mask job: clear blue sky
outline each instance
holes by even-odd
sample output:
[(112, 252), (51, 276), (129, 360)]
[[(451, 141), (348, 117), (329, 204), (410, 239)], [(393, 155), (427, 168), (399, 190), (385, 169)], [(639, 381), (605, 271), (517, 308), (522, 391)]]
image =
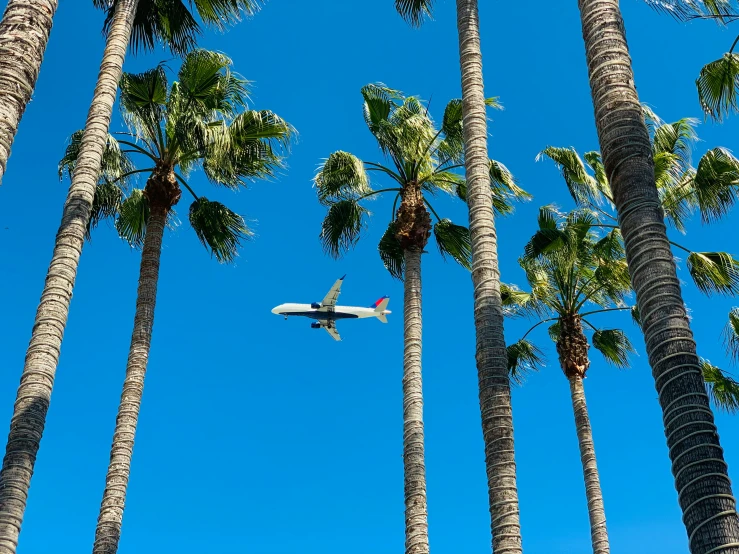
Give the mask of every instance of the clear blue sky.
[[(298, 128), (300, 136), (283, 177), (236, 194), (211, 188), (201, 176), (192, 178), (200, 193), (224, 202), (253, 221), (257, 235), (232, 268), (212, 261), (186, 223), (186, 205), (179, 207), (183, 225), (166, 235), (153, 342), (119, 553), (396, 554), (403, 551), (402, 409), (402, 286), (387, 275), (375, 250), (391, 208), (383, 199), (361, 245), (341, 262), (323, 256), (317, 237), (323, 212), (309, 181), (322, 157), (340, 148), (370, 160), (380, 157), (361, 119), (360, 86), (376, 80), (431, 101), (437, 118), (447, 100), (461, 96), (453, 0), (439, 0), (435, 20), (418, 32), (405, 27), (389, 1), (272, 0), (260, 14), (224, 35), (208, 34), (201, 45), (232, 55), (237, 70), (255, 83), (253, 106), (275, 110)], [(78, 553), (91, 549), (132, 325), (139, 257), (103, 225), (83, 254), (53, 396), (22, 532), (19, 554)], [(83, 126), (102, 51), (101, 16), (88, 2), (61, 2), (35, 96), (23, 120), (0, 193), (0, 431), (4, 438), (67, 186), (56, 181), (56, 165), (69, 134)], [(499, 95), (507, 108), (491, 124), (490, 154), (507, 165), (536, 199), (498, 224), (502, 273), (507, 282), (522, 280), (515, 261), (534, 227), (537, 206), (553, 202), (572, 207), (555, 167), (533, 159), (547, 145), (597, 148), (576, 2), (539, 2), (526, 12), (516, 3), (480, 2), (487, 95)], [(424, 259), (424, 378), (430, 538), (434, 554), (489, 553), (489, 519), (477, 396), (470, 277), (463, 269), (443, 262), (433, 248)], [(586, 384), (613, 552), (686, 554), (687, 542), (672, 481), (656, 395), (640, 337), (623, 315), (610, 324), (626, 326), (641, 354), (628, 372), (607, 368), (595, 352)], [(537, 336), (555, 362), (513, 394), (522, 527), (526, 554), (585, 554), (591, 551), (583, 481), (567, 384), (556, 364), (556, 355), (544, 332)], [(633, 0), (623, 2), (639, 95), (667, 120), (700, 115), (693, 83), (701, 64), (721, 56), (735, 36), (710, 24), (680, 25)], [(342, 325), (342, 344), (298, 319), (285, 321), (269, 312), (277, 303), (319, 301), (336, 278), (347, 273), (341, 302), (366, 306), (385, 293), (391, 295), (389, 326), (366, 320)], [(718, 337), (732, 300), (703, 298), (689, 283), (685, 289), (701, 354), (727, 368)], [(738, 250), (735, 214), (712, 229), (692, 224), (684, 241), (698, 250)], [(715, 146), (737, 147), (739, 118), (722, 125), (701, 124), (699, 151)], [(732, 473), (739, 471), (739, 425), (723, 414), (717, 420)], [(127, 61), (127, 70), (146, 69), (170, 55), (162, 53)], [(456, 221), (465, 221), (465, 207), (450, 200), (437, 206)], [(524, 324), (511, 322), (505, 329), (509, 341), (520, 337)]]

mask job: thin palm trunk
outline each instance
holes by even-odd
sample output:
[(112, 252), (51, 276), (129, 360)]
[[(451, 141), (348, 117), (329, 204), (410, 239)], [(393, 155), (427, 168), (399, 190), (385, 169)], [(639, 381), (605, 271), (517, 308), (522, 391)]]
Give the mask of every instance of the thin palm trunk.
[(4, 176), (12, 145), (24, 112), (34, 90), (52, 27), (53, 19), (59, 0), (10, 0), (0, 23), (0, 183)]
[(0, 477), (0, 554), (15, 554), (36, 456), (44, 427), (79, 260), (83, 244), (103, 152), (107, 142), (107, 133), (138, 0), (119, 0), (107, 41), (96, 88), (88, 115), (80, 152), (64, 208), (47, 277), (38, 308), (12, 418), (7, 446)]
[(115, 554), (118, 548), (136, 430), (141, 403), (151, 341), (159, 273), (161, 248), (167, 215), (166, 208), (152, 207), (148, 221), (142, 254), (134, 324), (122, 394), (117, 416), (106, 483), (96, 530), (93, 554)]
[(403, 387), (403, 417), (404, 431), (403, 438), (405, 494), (406, 554), (429, 554), (424, 446), (423, 405), (421, 365), (422, 339), (421, 276), (421, 252), (418, 248), (405, 251), (404, 308), (404, 364)]
[(465, 144), (465, 163), (472, 251), (472, 278), (474, 289), (474, 314), (477, 340), (476, 352), (479, 386), (479, 395), (486, 460), (493, 551), (500, 554), (522, 553), (514, 446), (510, 385), (507, 370), (507, 357), (503, 332), (503, 316), (497, 255), (497, 243), (489, 175), (489, 162), (487, 143), (486, 107), (484, 97), (477, 0), (457, 0), (457, 21), (459, 36), (463, 102), (463, 125)]
[(594, 446), (588, 411), (586, 403), (582, 377), (574, 375), (569, 378), (570, 389), (585, 483), (591, 531), (591, 537), (594, 554), (609, 554), (610, 550), (606, 524), (604, 505), (597, 466)]
[(624, 239), (632, 284), (636, 293), (649, 358), (660, 402), (675, 483), (692, 554), (739, 554), (739, 520), (727, 470), (706, 391), (668, 240), (656, 186), (650, 141), (637, 94), (618, 0), (579, 0), (584, 40), (597, 128), (606, 171), (612, 190)]

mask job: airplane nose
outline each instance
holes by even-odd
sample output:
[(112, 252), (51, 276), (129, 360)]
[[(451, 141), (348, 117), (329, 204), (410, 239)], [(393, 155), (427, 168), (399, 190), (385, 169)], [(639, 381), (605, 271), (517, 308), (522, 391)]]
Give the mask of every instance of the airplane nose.
[(271, 310), (272, 313), (275, 314), (279, 315), (279, 305)]

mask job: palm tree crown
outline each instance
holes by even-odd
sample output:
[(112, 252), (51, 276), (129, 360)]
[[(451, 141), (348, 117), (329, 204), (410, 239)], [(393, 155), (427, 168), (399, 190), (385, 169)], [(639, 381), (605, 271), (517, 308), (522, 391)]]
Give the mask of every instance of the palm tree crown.
[(540, 209), (538, 220), (539, 228), (526, 247), (525, 254), (519, 261), (532, 292), (524, 292), (511, 285), (502, 285), (502, 299), (508, 316), (534, 316), (539, 320), (521, 339), (508, 347), (509, 369), (513, 381), (520, 382), (527, 371), (537, 368), (543, 360), (542, 351), (526, 338), (531, 331), (543, 323), (551, 322), (548, 335), (556, 343), (562, 368), (566, 375), (584, 377), (590, 365), (587, 352), (589, 345), (580, 338), (585, 336), (583, 326), (592, 331), (592, 345), (613, 365), (624, 368), (628, 363), (628, 354), (634, 350), (625, 333), (617, 329), (599, 329), (587, 317), (600, 313), (630, 309), (624, 301), (631, 288), (620, 231), (616, 228), (604, 234), (598, 232), (599, 224), (595, 213), (589, 210), (578, 210), (564, 216), (551, 206), (545, 206)]
[[(242, 14), (253, 15), (263, 6), (265, 0), (202, 0), (186, 2), (182, 0), (139, 0), (133, 23), (130, 46), (134, 53), (138, 51), (151, 51), (159, 42), (165, 45), (175, 54), (181, 55), (195, 48), (198, 39), (202, 33), (202, 24), (218, 30), (223, 30), (241, 19)], [(93, 0), (95, 7), (105, 10), (107, 14), (103, 30), (106, 35), (110, 32), (116, 6), (121, 0)]]
[[(234, 189), (245, 186), (249, 180), (273, 176), (282, 163), (280, 151), (288, 146), (292, 130), (291, 126), (272, 112), (249, 110), (246, 103), (247, 82), (230, 70), (231, 60), (222, 54), (197, 49), (186, 56), (178, 73), (178, 80), (169, 85), (163, 65), (140, 74), (124, 74), (121, 80), (121, 109), (129, 130), (108, 138), (88, 232), (103, 218), (117, 215), (116, 226), (122, 237), (138, 247), (142, 244), (151, 207), (162, 207), (169, 213), (180, 200), (182, 186), (192, 195), (193, 201), (189, 210), (189, 221), (201, 241), (219, 261), (232, 261), (241, 239), (250, 234), (242, 218), (221, 204), (196, 194), (186, 178), (194, 169), (201, 169), (212, 184)], [(60, 174), (73, 173), (83, 133), (79, 130), (72, 137), (60, 165)], [(150, 173), (144, 190), (132, 190), (124, 200), (123, 190), (130, 177), (138, 173)], [(135, 153), (148, 161), (143, 168), (135, 168), (127, 156)]]
[[(384, 193), (394, 193), (392, 219), (378, 247), (384, 264), (394, 277), (403, 278), (403, 252), (410, 249), (423, 250), (433, 231), (441, 255), (449, 255), (464, 266), (469, 267), (470, 247), (468, 230), (439, 216), (426, 197), (441, 191), (466, 199), (466, 181), (457, 171), (463, 166), (462, 107), (460, 100), (452, 100), (446, 107), (440, 128), (429, 116), (428, 107), (415, 97), (407, 97), (381, 84), (364, 86), (361, 92), (364, 100), (364, 120), (389, 164), (363, 161), (353, 154), (341, 151), (332, 153), (321, 166), (314, 180), (320, 202), (329, 208), (323, 223), (320, 237), (326, 251), (337, 258), (357, 243), (370, 211), (362, 204), (372, 197)], [(512, 212), (512, 200), (525, 199), (530, 196), (516, 185), (514, 178), (503, 164), (491, 160), (489, 164), (496, 210), (504, 214)], [(382, 174), (393, 184), (390, 188), (372, 189), (369, 177), (370, 171)], [(438, 221), (432, 225), (429, 209)], [(497, 106), (495, 99), (489, 99), (489, 106)]]

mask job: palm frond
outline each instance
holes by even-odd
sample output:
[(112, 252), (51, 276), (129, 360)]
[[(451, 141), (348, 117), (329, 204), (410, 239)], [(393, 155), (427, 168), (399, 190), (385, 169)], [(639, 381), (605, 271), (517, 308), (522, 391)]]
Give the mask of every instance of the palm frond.
[(531, 342), (522, 338), (521, 340), (507, 346), (508, 370), (510, 378), (515, 384), (522, 385), (525, 381), (527, 375), (540, 369), (545, 364), (545, 359), (543, 351)]
[(364, 228), (364, 217), (370, 213), (355, 200), (341, 200), (331, 205), (322, 224), (322, 229), (319, 236), (325, 252), (338, 259), (347, 251), (355, 246), (360, 237), (361, 232)]
[(247, 81), (231, 72), (230, 68), (232, 64), (231, 59), (221, 53), (200, 49), (187, 53), (178, 73), (178, 79), (180, 96), (189, 110), (198, 112), (207, 111), (217, 111), (225, 115), (230, 116), (245, 108), (248, 96)]
[(116, 221), (116, 228), (120, 236), (129, 243), (132, 247), (139, 248), (143, 246), (150, 209), (148, 200), (141, 189), (134, 189), (124, 201), (120, 205), (118, 217)]
[[(103, 152), (98, 183), (104, 183), (117, 182), (121, 188), (126, 188), (129, 181), (129, 174), (136, 168), (129, 156), (121, 150), (119, 143), (112, 135), (108, 134), (106, 146)], [(79, 130), (71, 135), (63, 157), (58, 164), (58, 172), (60, 180), (65, 176), (71, 179), (78, 160), (84, 134), (84, 130)]]
[(700, 103), (705, 113), (717, 121), (721, 121), (732, 112), (736, 112), (739, 108), (737, 91), (739, 86), (739, 55), (732, 53), (726, 53), (722, 58), (709, 63), (702, 68), (696, 82)]
[[(262, 0), (197, 0), (193, 3), (180, 0), (140, 0), (134, 19), (129, 46), (134, 54), (143, 51), (152, 51), (159, 42), (170, 49), (173, 54), (181, 55), (195, 48), (198, 39), (202, 34), (202, 29), (191, 11), (194, 6), (201, 20), (208, 26), (221, 30), (240, 20), (242, 14), (253, 15), (263, 4)], [(109, 35), (116, 7), (120, 0), (93, 0), (96, 6), (108, 10), (103, 29), (104, 34)]]
[(730, 0), (645, 0), (648, 5), (661, 12), (670, 15), (676, 19), (682, 21), (704, 18), (713, 18), (722, 23), (734, 16)]
[(251, 180), (273, 177), (278, 169), (284, 167), (283, 153), (288, 150), (293, 130), (291, 125), (269, 110), (250, 110), (239, 114), (227, 127), (221, 127), (219, 133), (214, 134), (201, 152), (193, 151), (194, 159), (202, 159), (204, 173), (212, 183), (232, 188), (244, 186)]
[(191, 204), (189, 212), (189, 221), (198, 238), (205, 248), (221, 263), (232, 262), (237, 255), (241, 241), (252, 236), (252, 232), (247, 228), (243, 218), (219, 202), (211, 201), (204, 197), (200, 197)]
[(404, 279), (405, 258), (403, 250), (396, 236), (397, 228), (395, 221), (391, 221), (381, 239), (378, 246), (379, 253), (385, 267), (388, 270), (392, 277), (400, 280)]
[(548, 333), (550, 338), (554, 343), (558, 343), (561, 333), (561, 326), (560, 321), (557, 321), (548, 328)]
[(567, 233), (557, 228), (557, 219), (560, 215), (553, 206), (549, 205), (540, 208), (538, 217), (539, 229), (529, 241), (525, 247), (524, 259), (529, 260), (535, 259), (539, 256), (560, 248), (568, 244), (568, 238)]
[(124, 194), (120, 187), (115, 184), (104, 183), (96, 186), (95, 190), (89, 219), (86, 231), (86, 238), (89, 242), (92, 237), (92, 232), (102, 220), (115, 218), (119, 212), (124, 199)]
[(348, 199), (354, 199), (371, 191), (369, 179), (363, 163), (359, 158), (347, 152), (339, 151), (331, 154), (319, 169), (314, 179), (314, 185), (317, 190), (319, 202), (324, 205), (328, 205), (339, 200)]
[(650, 138), (652, 137), (656, 128), (664, 124), (664, 122), (653, 110), (653, 109), (646, 104), (642, 104), (642, 113), (644, 122), (648, 130)]
[(403, 19), (411, 25), (415, 27), (420, 27), (426, 18), (430, 18), (432, 14), (433, 0), (395, 0), (395, 5), (396, 9)]
[(632, 320), (637, 326), (641, 328), (642, 323), (641, 322), (641, 315), (639, 310), (638, 305), (634, 305), (631, 309), (630, 312), (632, 319)]
[(515, 178), (505, 165), (495, 160), (490, 160), (489, 165), (489, 174), (493, 198), (493, 206), (497, 213), (502, 215), (511, 214), (514, 210), (512, 201), (528, 201), (533, 197), (517, 185)]
[(601, 193), (605, 196), (610, 197), (611, 192), (603, 161), (600, 153), (596, 151), (585, 152), (583, 156), (588, 165), (593, 171), (596, 183)]
[(594, 244), (593, 249), (594, 254), (600, 259), (606, 261), (623, 259), (625, 255), (625, 250), (620, 229), (616, 228), (609, 232)]
[(540, 316), (546, 313), (546, 305), (542, 304), (533, 292), (528, 292), (522, 291), (514, 285), (501, 283), (500, 288), (501, 297), (504, 314), (508, 317), (517, 317), (521, 316), (526, 317)]
[(598, 183), (595, 178), (588, 174), (584, 164), (574, 148), (550, 147), (546, 148), (536, 156), (536, 160), (538, 161), (545, 157), (551, 159), (560, 170), (572, 198), (579, 205), (587, 205), (590, 201), (598, 202), (601, 198), (601, 192)]
[(138, 74), (124, 73), (120, 81), (120, 104), (124, 120), (136, 133), (154, 142), (158, 141), (158, 131), (163, 115), (167, 99), (168, 84), (164, 67), (161, 65), (156, 68)]
[(730, 310), (728, 317), (728, 321), (722, 333), (725, 347), (728, 354), (734, 363), (739, 362), (739, 308), (735, 307)]
[(731, 295), (739, 293), (739, 262), (726, 252), (691, 252), (687, 258), (687, 267), (694, 282), (701, 292), (708, 295), (715, 293)]
[(707, 390), (714, 405), (728, 413), (736, 413), (739, 409), (739, 383), (723, 371), (718, 367), (711, 364), (709, 360), (700, 358), (700, 364)]
[(387, 121), (393, 109), (397, 107), (400, 96), (400, 92), (389, 88), (382, 83), (376, 83), (367, 85), (361, 88), (361, 92), (364, 102), (363, 110), (365, 121), (368, 127), (373, 134), (377, 133), (382, 123)]
[(457, 225), (448, 219), (443, 219), (434, 225), (433, 232), (440, 252), (443, 257), (450, 256), (466, 269), (471, 270), (471, 239), (469, 229), (466, 227)]
[(697, 119), (691, 118), (684, 118), (674, 122), (661, 125), (655, 129), (652, 141), (653, 154), (655, 154), (663, 152), (673, 154), (683, 171), (690, 166), (693, 145), (697, 138), (697, 134), (695, 128), (699, 123)]
[(629, 366), (629, 355), (636, 352), (627, 336), (622, 330), (616, 329), (602, 329), (594, 332), (592, 339), (593, 347), (597, 349), (604, 357), (607, 362), (619, 368), (625, 368)]
[(736, 202), (739, 191), (739, 159), (735, 158), (727, 149), (718, 147), (706, 152), (700, 160), (692, 181), (692, 188), (691, 192), (695, 197), (702, 219), (706, 223), (712, 223), (726, 215)]

